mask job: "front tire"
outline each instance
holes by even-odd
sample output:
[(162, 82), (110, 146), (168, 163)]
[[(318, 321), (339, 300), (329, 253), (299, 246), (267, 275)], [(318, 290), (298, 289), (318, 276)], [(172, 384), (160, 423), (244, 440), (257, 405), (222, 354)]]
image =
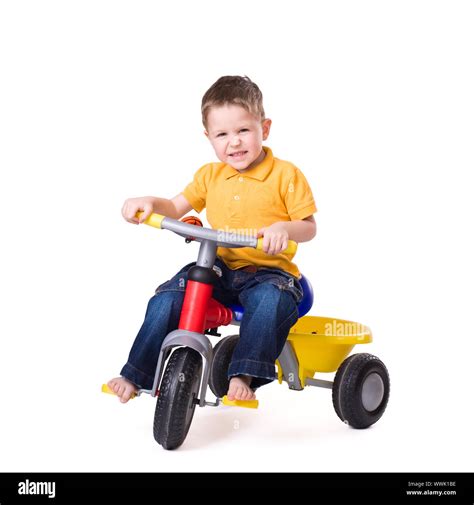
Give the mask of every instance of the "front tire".
[(339, 418), (344, 422), (357, 429), (364, 429), (378, 421), (383, 414), (387, 405), (389, 397), (390, 385), (388, 372), (383, 362), (373, 355), (366, 353), (351, 355), (343, 362), (337, 371), (333, 385), (332, 394), (334, 408)]
[(170, 450), (177, 448), (183, 443), (187, 435), (193, 417), (201, 379), (202, 361), (200, 354), (192, 348), (179, 348), (174, 351), (169, 360), (162, 380), (155, 410), (153, 432), (155, 440), (165, 449)]

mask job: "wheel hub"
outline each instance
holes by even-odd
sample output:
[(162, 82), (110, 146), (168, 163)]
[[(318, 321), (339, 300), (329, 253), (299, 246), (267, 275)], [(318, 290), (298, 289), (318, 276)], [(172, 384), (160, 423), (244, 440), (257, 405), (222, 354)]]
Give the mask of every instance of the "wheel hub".
[(383, 381), (381, 377), (378, 373), (373, 372), (366, 377), (363, 384), (362, 389), (362, 402), (363, 406), (367, 411), (371, 412), (377, 409), (381, 403), (383, 399), (385, 390)]

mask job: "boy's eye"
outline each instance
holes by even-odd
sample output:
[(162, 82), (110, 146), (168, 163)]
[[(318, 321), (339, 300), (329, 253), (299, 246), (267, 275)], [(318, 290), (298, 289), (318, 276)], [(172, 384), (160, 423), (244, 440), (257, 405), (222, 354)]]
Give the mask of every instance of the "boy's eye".
[(247, 132), (250, 130), (248, 128), (244, 128), (239, 131), (241, 132)]
[(217, 134), (217, 137), (221, 137), (227, 135), (224, 133), (221, 133)]

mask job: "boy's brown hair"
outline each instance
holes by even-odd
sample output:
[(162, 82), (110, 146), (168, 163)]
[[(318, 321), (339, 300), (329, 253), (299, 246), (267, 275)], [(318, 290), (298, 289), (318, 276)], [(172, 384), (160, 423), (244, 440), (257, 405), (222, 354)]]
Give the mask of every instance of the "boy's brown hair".
[(263, 122), (265, 118), (265, 113), (263, 107), (263, 99), (262, 94), (257, 85), (246, 76), (223, 76), (218, 79), (206, 92), (203, 97), (201, 107), (203, 125), (207, 128), (207, 116), (211, 107), (216, 106), (222, 106), (228, 104), (232, 104), (241, 106), (249, 112), (260, 118)]

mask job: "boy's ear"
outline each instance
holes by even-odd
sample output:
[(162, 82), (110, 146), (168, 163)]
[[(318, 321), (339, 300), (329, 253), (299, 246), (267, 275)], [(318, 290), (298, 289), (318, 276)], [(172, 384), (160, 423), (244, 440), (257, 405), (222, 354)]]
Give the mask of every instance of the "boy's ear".
[(204, 129), (204, 133), (207, 138), (209, 138), (209, 134), (206, 129), (205, 131)]
[(264, 120), (263, 119), (262, 124), (263, 140), (265, 140), (267, 139), (269, 135), (272, 122), (270, 118), (269, 120), (268, 118)]

